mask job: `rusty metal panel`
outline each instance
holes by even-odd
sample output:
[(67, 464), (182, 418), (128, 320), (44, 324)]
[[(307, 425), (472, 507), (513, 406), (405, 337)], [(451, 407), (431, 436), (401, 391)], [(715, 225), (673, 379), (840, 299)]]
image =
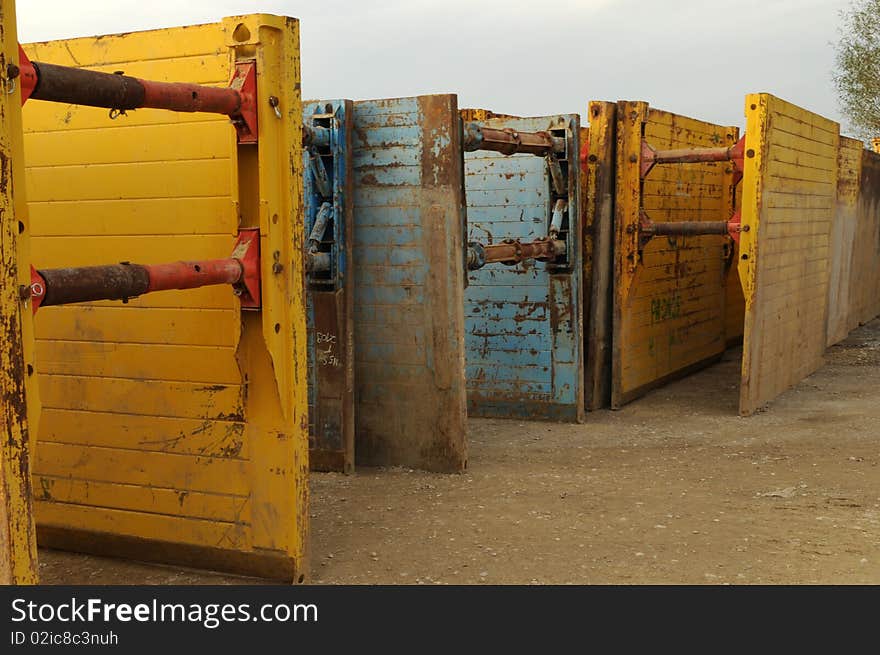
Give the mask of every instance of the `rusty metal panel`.
[(838, 170), (836, 204), (831, 232), (830, 247), (830, 274), (828, 286), (828, 311), (826, 345), (830, 346), (846, 338), (850, 330), (850, 290), (853, 280), (853, 271), (855, 239), (858, 220), (858, 207), (862, 157), (864, 142), (840, 136), (840, 145), (838, 153)]
[(355, 315), (356, 452), (358, 465), (402, 465), (438, 471), (460, 471), (466, 467), (463, 298), (464, 278), (463, 190), (460, 121), (454, 94), (355, 102), (353, 143)]
[(479, 108), (463, 108), (459, 110), (462, 120), (466, 122), (471, 121), (482, 121), (494, 118), (518, 118), (520, 117), (508, 114), (497, 113), (487, 109)]
[(746, 302), (740, 409), (742, 415), (752, 414), (822, 365), (825, 346), (830, 270), (830, 239), (837, 199), (839, 124), (768, 94), (752, 94), (746, 97), (746, 152), (743, 184), (741, 248), (739, 266)]
[(731, 175), (727, 162), (675, 164), (654, 167), (642, 181), (640, 167), (643, 140), (656, 149), (730, 147), (736, 143), (737, 130), (654, 109), (643, 102), (621, 101), (618, 105), (615, 228), (615, 267), (612, 407), (619, 407), (659, 384), (716, 361), (725, 349), (725, 269), (730, 256), (728, 236), (655, 237), (643, 245), (639, 238), (639, 220), (643, 212), (653, 221), (728, 221), (731, 216)]
[(140, 109), (110, 121), (107, 110), (32, 101), (25, 106), (27, 189), (33, 226), (33, 259), (37, 266), (68, 266), (126, 260), (147, 262), (228, 257), (239, 228), (259, 228), (261, 241), (262, 310), (243, 311), (237, 298), (225, 286), (151, 294), (125, 304), (101, 302), (43, 309), (37, 316), (37, 371), (44, 402), (34, 466), (39, 540), (49, 546), (252, 573), (289, 581), (305, 576), (308, 500), (306, 333), (303, 279), (302, 167), (298, 21), (282, 17), (256, 15), (226, 18), (223, 23), (29, 45), (33, 59), (112, 72), (118, 70), (149, 79), (227, 86), (237, 58), (256, 58), (258, 76), (259, 144), (239, 145), (228, 118)]
[[(469, 283), (465, 295), (468, 402), (470, 416), (518, 417), (577, 421), (583, 419), (584, 403), (582, 299), (579, 146), (579, 118), (576, 114), (516, 119), (490, 118), (481, 123), (495, 129), (511, 128), (520, 132), (547, 131), (566, 140), (566, 151), (560, 161), (568, 177), (568, 224), (565, 239), (571, 246), (564, 265), (526, 261), (515, 266), (490, 265), (469, 273)], [(488, 151), (466, 152), (465, 162), (468, 221), (468, 240), (490, 244), (511, 238), (528, 241), (547, 236), (552, 209), (550, 170), (546, 158), (527, 154), (506, 155)]]
[(880, 315), (880, 154), (866, 150), (861, 150), (860, 179), (856, 209), (857, 213), (849, 290), (849, 313), (847, 327), (850, 331)]
[(307, 249), (328, 258), (329, 269), (308, 271), (306, 276), (309, 331), (309, 460), (311, 470), (352, 473), (354, 466), (354, 362), (353, 339), (353, 277), (350, 270), (353, 226), (353, 190), (351, 180), (351, 138), (353, 122), (353, 106), (350, 100), (323, 100), (304, 103), (304, 127), (328, 131), (327, 143), (311, 144), (304, 153), (305, 238), (309, 239), (319, 215), (328, 206), (332, 216), (313, 244), (307, 241)]
[[(730, 256), (726, 264), (726, 281), (724, 306), (725, 318), (725, 338), (728, 346), (735, 346), (742, 343), (744, 327), (745, 305), (742, 284), (739, 277), (739, 270), (737, 264), (739, 260), (739, 244), (735, 242), (731, 244)], [(734, 211), (741, 211), (742, 184), (736, 184), (733, 188), (732, 206)]]
[[(0, 406), (4, 428), (0, 441), (0, 585), (35, 584), (38, 580), (36, 542), (30, 474), (32, 446), (29, 433), (36, 430), (39, 400), (33, 384), (34, 344), (30, 305), (22, 301), (18, 287), (30, 284), (29, 253), (30, 225), (25, 200), (23, 178), (24, 157), (22, 140), (21, 91), (5, 78), (0, 100), (0, 271), (0, 316), (2, 320), (3, 348), (0, 360)], [(5, 3), (0, 9), (0, 63), (5, 72), (7, 62), (18, 62), (18, 47), (14, 4)]]
[(613, 235), (616, 153), (616, 103), (594, 101), (589, 104), (589, 128), (582, 128), (581, 166), (584, 201), (583, 220), (583, 283), (584, 295), (583, 308), (585, 339), (585, 407), (593, 411), (609, 405), (611, 398), (611, 380), (613, 277)]

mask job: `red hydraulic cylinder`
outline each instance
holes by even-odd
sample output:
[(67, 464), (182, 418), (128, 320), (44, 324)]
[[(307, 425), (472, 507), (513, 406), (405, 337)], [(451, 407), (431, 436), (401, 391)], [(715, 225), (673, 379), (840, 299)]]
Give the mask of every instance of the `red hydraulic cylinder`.
[(744, 152), (745, 137), (742, 137), (737, 143), (729, 147), (703, 148), (692, 148), (665, 150), (656, 150), (646, 142), (642, 142), (641, 165), (641, 174), (643, 178), (656, 164), (717, 162), (732, 161), (737, 172), (742, 173)]
[(232, 258), (197, 262), (179, 262), (164, 264), (143, 266), (147, 273), (149, 282), (146, 292), (176, 289), (180, 290), (220, 284), (236, 284), (241, 280), (243, 273), (243, 266), (239, 260)]

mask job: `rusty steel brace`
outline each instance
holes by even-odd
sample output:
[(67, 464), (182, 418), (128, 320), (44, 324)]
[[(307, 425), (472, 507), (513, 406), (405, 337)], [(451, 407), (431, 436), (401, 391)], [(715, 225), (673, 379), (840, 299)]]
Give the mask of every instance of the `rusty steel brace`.
[(739, 176), (734, 183), (738, 182), (742, 175), (744, 162), (745, 135), (731, 147), (656, 150), (643, 139), (641, 148), (640, 169), (641, 178), (645, 178), (655, 165), (661, 164), (718, 162), (729, 161), (733, 163), (735, 173)]
[[(229, 87), (221, 88), (185, 83), (168, 83), (145, 80), (125, 75), (121, 72), (107, 73), (40, 62), (31, 62), (19, 45), (19, 64), (9, 64), (6, 73), (8, 83), (13, 84), (20, 77), (22, 105), (30, 99), (111, 109), (111, 118), (137, 108), (151, 108), (182, 112), (203, 112), (220, 114), (229, 116), (238, 134), (239, 143), (257, 143), (257, 123), (256, 61), (250, 60), (237, 62)], [(279, 113), (276, 103), (273, 108)]]
[(467, 152), (482, 150), (498, 152), (505, 155), (510, 155), (523, 153), (544, 156), (556, 153), (565, 153), (565, 139), (553, 136), (548, 132), (542, 131), (533, 133), (527, 132), (522, 132), (509, 128), (499, 129), (487, 127), (475, 122), (464, 123), (463, 130), (463, 149)]
[(40, 307), (105, 300), (128, 300), (151, 292), (175, 289), (189, 289), (222, 284), (232, 285), (236, 296), (240, 296), (242, 308), (259, 309), (261, 300), (259, 234), (259, 229), (241, 229), (231, 257), (217, 260), (187, 261), (155, 265), (142, 265), (126, 262), (110, 265), (37, 270), (31, 266), (31, 284), (20, 288), (21, 299), (32, 301), (32, 310), (35, 314)]
[(523, 242), (513, 239), (507, 239), (497, 244), (491, 244), (485, 245), (478, 242), (468, 242), (468, 270), (478, 270), (488, 264), (497, 263), (508, 266), (512, 266), (527, 260), (532, 260), (552, 262), (567, 252), (565, 242), (547, 237), (542, 237), (530, 242)]
[[(640, 215), (638, 230), (640, 251), (655, 236), (679, 237), (713, 235), (728, 236), (738, 243), (740, 232), (749, 232), (749, 226), (742, 226), (739, 211), (735, 212), (729, 221), (689, 221), (667, 222), (653, 222), (643, 210)], [(627, 233), (633, 233), (636, 229), (631, 225), (627, 227)]]

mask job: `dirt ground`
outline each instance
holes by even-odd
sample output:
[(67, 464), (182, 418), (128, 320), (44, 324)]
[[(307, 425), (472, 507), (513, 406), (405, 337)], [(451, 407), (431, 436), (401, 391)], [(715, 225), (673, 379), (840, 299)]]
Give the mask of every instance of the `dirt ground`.
[[(368, 469), (351, 476), (319, 474), (312, 481), (312, 582), (333, 584), (680, 583), (880, 583), (880, 321), (874, 321), (828, 352), (826, 366), (752, 418), (737, 417), (740, 351), (731, 350), (722, 363), (656, 391), (617, 412), (593, 412), (583, 425), (472, 419), (469, 425), (469, 471), (462, 475), (437, 475), (402, 469)], [(235, 584), (254, 580), (42, 550), (41, 577), (44, 583)]]

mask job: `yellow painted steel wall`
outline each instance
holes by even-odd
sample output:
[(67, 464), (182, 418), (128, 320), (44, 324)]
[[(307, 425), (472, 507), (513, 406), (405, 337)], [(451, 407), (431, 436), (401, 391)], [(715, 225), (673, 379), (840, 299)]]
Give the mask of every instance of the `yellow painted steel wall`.
[(828, 309), (826, 345), (830, 346), (844, 339), (850, 331), (850, 289), (852, 282), (852, 271), (854, 243), (858, 219), (858, 205), (861, 176), (862, 153), (865, 144), (859, 140), (841, 137), (838, 155), (838, 170), (836, 204), (830, 239), (830, 272), (828, 292)]
[(739, 266), (746, 302), (740, 413), (751, 414), (817, 369), (822, 363), (825, 341), (830, 269), (830, 236), (837, 199), (839, 128), (838, 124), (768, 94), (753, 94), (746, 97), (746, 149), (742, 223), (750, 231), (742, 233)]
[[(27, 216), (23, 180), (23, 148), (21, 132), (20, 87), (4, 78), (0, 90), (0, 219), (0, 265), (3, 277), (0, 283), (0, 321), (2, 325), (3, 347), (0, 351), (0, 409), (4, 418), (3, 432), (0, 436), (0, 584), (34, 584), (38, 579), (32, 496), (29, 474), (30, 463), (29, 432), (35, 429), (39, 399), (33, 381), (34, 341), (30, 307), (19, 298), (19, 285), (30, 285), (29, 260), (30, 223)], [(7, 63), (19, 61), (14, 3), (6, 2), (0, 6), (0, 70), (6, 71)]]
[[(737, 264), (739, 256), (739, 245), (733, 242), (730, 258), (727, 264), (724, 308), (725, 316), (725, 336), (728, 345), (735, 345), (741, 343), (744, 329), (745, 302)], [(733, 207), (735, 211), (741, 209), (742, 186), (741, 183), (733, 187)]]
[(853, 243), (851, 273), (849, 289), (849, 314), (847, 318), (847, 327), (850, 331), (880, 315), (880, 154), (862, 149), (861, 154), (859, 193), (856, 208), (856, 225)]
[(618, 407), (664, 381), (719, 358), (725, 347), (725, 236), (703, 236), (683, 238), (654, 238), (639, 252), (637, 227), (641, 208), (652, 221), (727, 221), (731, 215), (731, 172), (728, 164), (718, 163), (655, 166), (640, 186), (639, 161), (642, 136), (655, 149), (732, 146), (737, 140), (736, 128), (717, 125), (649, 108), (645, 102), (623, 102), (618, 103), (615, 277), (612, 406)]
[[(305, 318), (302, 279), (302, 201), (298, 23), (293, 19), (259, 15), (224, 19), (223, 23), (28, 45), (32, 60), (128, 74), (146, 79), (226, 86), (235, 56), (257, 58), (260, 145), (238, 146), (228, 117), (139, 110), (110, 121), (107, 110), (30, 101), (25, 108), (27, 183), (34, 231), (33, 254), (38, 268), (132, 261), (146, 263), (229, 256), (239, 227), (261, 227), (263, 311), (243, 312), (228, 286), (156, 293), (123, 304), (104, 302), (41, 309), (37, 317), (37, 369), (44, 403), (35, 470), (40, 540), (50, 545), (244, 571), (291, 581), (305, 572), (307, 514), (307, 447)], [(280, 98), (281, 121), (268, 104), (269, 94)], [(271, 269), (275, 253), (285, 266), (280, 273)]]
[(517, 116), (506, 114), (497, 113), (487, 109), (479, 108), (463, 108), (458, 110), (463, 121), (483, 121), (496, 118), (520, 118)]

